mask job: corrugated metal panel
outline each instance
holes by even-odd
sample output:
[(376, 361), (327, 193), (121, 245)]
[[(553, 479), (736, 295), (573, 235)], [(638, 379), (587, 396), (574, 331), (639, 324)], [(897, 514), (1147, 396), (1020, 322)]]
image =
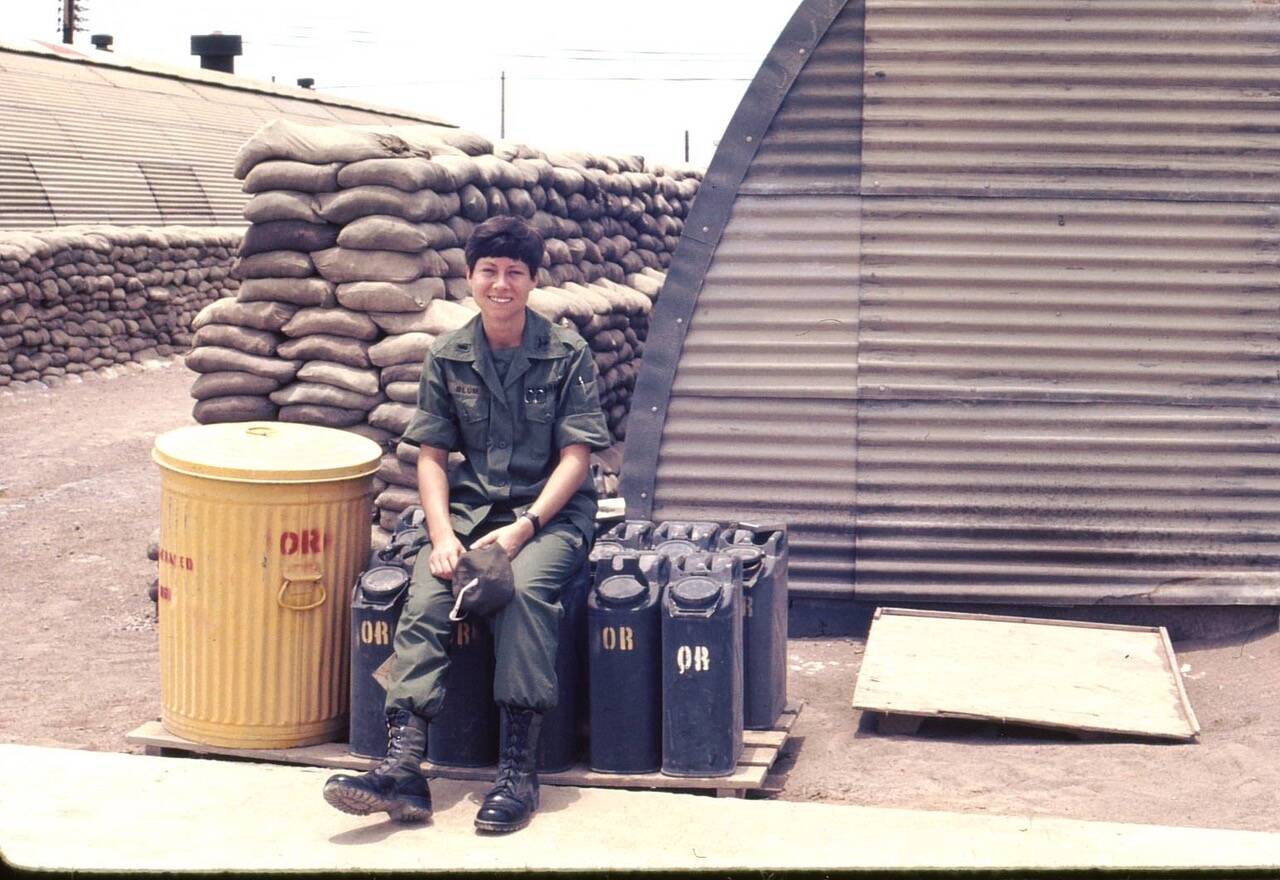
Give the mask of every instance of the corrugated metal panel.
[(135, 163), (32, 156), (30, 160), (47, 195), (58, 224), (100, 223), (158, 225), (163, 220), (146, 180)]
[(677, 396), (668, 413), (655, 502), (655, 516), (671, 519), (705, 518), (713, 520), (755, 519), (788, 521), (791, 529), (792, 553), (790, 578), (799, 582), (818, 580), (852, 583), (854, 571), (853, 515), (855, 496), (853, 449), (856, 424), (854, 402), (819, 399), (762, 400), (754, 396), (712, 398)]
[[(285, 116), (313, 123), (335, 122), (335, 106), (326, 95), (309, 99), (223, 86), (186, 78), (174, 70), (124, 69), (113, 59), (74, 61), (10, 51), (0, 45), (0, 95), (0, 154), (15, 158), (0, 160), (0, 228), (34, 228), (59, 223), (195, 223), (243, 227), (242, 209), (247, 199), (231, 172), (237, 150), (263, 123)], [(380, 114), (359, 105), (350, 110), (364, 114), (362, 121), (412, 125), (426, 119)]]
[(1280, 201), (1280, 142), (1276, 140), (1275, 96), (1280, 89), (1280, 6), (1258, 0), (1157, 0), (1065, 3), (1060, 0), (1019, 0), (997, 4), (975, 0), (867, 0), (863, 192), (888, 194), (1017, 195), (1260, 201)]
[(862, 397), (1047, 399), (1269, 405), (1280, 403), (1276, 378), (1280, 354), (1280, 209), (1263, 205), (1136, 202), (1122, 201), (880, 198), (863, 201), (860, 393)]
[(859, 164), (861, 105), (850, 97), (857, 94), (862, 71), (863, 33), (861, 9), (855, 4), (835, 19), (788, 92), (756, 154), (739, 191), (745, 193), (790, 192), (857, 192)]
[(857, 356), (858, 215), (857, 174), (861, 28), (861, 6), (832, 0), (808, 0), (795, 14), (746, 94), (704, 182), (657, 306), (629, 420), (623, 490), (629, 511), (643, 511), (655, 518), (782, 519), (792, 527), (791, 587), (823, 583), (852, 585)]
[(56, 220), (41, 183), (27, 157), (0, 153), (0, 228), (14, 228), (34, 221), (40, 225), (53, 226)]
[(1274, 409), (973, 401), (863, 401), (859, 408), (858, 460), (857, 593), (882, 598), (945, 598), (985, 601), (1172, 603), (1274, 601), (1280, 594), (1280, 424)]
[(201, 185), (190, 167), (140, 162), (140, 168), (150, 187), (165, 224), (212, 225), (216, 219)]

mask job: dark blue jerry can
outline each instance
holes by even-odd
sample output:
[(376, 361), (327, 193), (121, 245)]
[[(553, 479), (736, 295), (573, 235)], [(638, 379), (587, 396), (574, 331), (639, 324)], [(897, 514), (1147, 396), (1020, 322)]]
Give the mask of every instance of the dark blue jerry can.
[(714, 549), (721, 527), (718, 523), (707, 521), (684, 521), (672, 520), (658, 523), (654, 528), (650, 538), (652, 546), (656, 547), (668, 540), (687, 540), (701, 550), (709, 550)]
[(588, 600), (588, 657), (590, 708), (589, 766), (593, 771), (615, 773), (652, 773), (660, 769), (662, 762), (661, 595), (669, 576), (669, 560), (652, 552), (632, 551), (605, 559), (597, 569), (595, 585)]
[(654, 528), (654, 523), (648, 520), (626, 520), (613, 526), (600, 536), (597, 543), (601, 541), (618, 544), (629, 550), (641, 550), (648, 549), (652, 546), (651, 539)]
[(743, 720), (743, 676), (742, 659), (743, 615), (740, 561), (728, 556), (716, 556), (709, 572), (672, 579), (662, 603), (663, 749), (662, 773), (674, 776), (726, 776), (734, 773), (742, 748)]
[(788, 589), (787, 578), (789, 551), (786, 525), (740, 523), (723, 531), (720, 536), (721, 552), (739, 555), (743, 563), (744, 609), (744, 726), (748, 729), (772, 729), (786, 705), (787, 633)]
[(575, 764), (581, 754), (585, 733), (588, 700), (587, 691), (586, 636), (587, 602), (590, 584), (589, 565), (585, 561), (562, 589), (560, 600), (563, 610), (559, 628), (555, 666), (557, 681), (557, 705), (543, 715), (538, 752), (538, 770), (548, 772), (556, 772), (568, 769)]
[(351, 611), (350, 712), (349, 741), (351, 753), (359, 756), (381, 758), (386, 753), (387, 731), (385, 716), (386, 682), (393, 653), (394, 635), (409, 583), (409, 574), (398, 566), (377, 566), (362, 573), (353, 590)]
[(445, 677), (445, 697), (439, 712), (429, 722), (427, 741), (427, 758), (431, 763), (459, 767), (484, 767), (496, 764), (498, 756), (498, 709), (493, 699), (494, 659), (494, 641), (489, 622), (479, 615), (468, 615), (465, 619), (453, 623), (449, 651), (449, 664)]
[(617, 555), (629, 552), (628, 548), (619, 542), (601, 538), (596, 541), (590, 550), (588, 556), (588, 586), (595, 582), (595, 574), (601, 562), (609, 559)]

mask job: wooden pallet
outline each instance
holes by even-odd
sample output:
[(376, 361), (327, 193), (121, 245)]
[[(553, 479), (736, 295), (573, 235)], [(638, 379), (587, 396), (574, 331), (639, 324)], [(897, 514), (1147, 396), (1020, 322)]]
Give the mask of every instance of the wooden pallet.
[[(744, 731), (744, 748), (734, 774), (721, 777), (674, 777), (659, 773), (617, 774), (596, 772), (581, 763), (565, 771), (539, 774), (540, 782), (552, 785), (712, 791), (718, 796), (744, 797), (749, 790), (778, 791), (782, 781), (769, 773), (783, 750), (803, 703), (786, 707), (773, 730)], [(339, 769), (367, 770), (377, 763), (376, 759), (363, 758), (349, 753), (346, 743), (327, 743), (293, 748), (275, 749), (236, 748), (196, 743), (176, 736), (164, 729), (159, 721), (147, 721), (127, 735), (126, 742), (143, 747), (146, 754), (169, 756), (195, 755), (246, 759), (272, 763), (293, 764)], [(491, 782), (496, 776), (496, 768), (466, 768), (446, 766), (423, 762), (423, 770), (430, 777)]]

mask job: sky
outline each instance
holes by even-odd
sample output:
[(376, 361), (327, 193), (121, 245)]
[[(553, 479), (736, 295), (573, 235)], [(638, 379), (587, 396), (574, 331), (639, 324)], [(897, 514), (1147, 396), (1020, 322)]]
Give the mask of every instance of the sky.
[[(190, 35), (218, 32), (243, 36), (243, 55), (236, 59), (236, 74), (293, 85), (299, 77), (314, 77), (317, 91), (427, 113), (497, 139), (505, 128), (506, 138), (551, 151), (568, 149), (617, 154), (642, 154), (654, 161), (679, 162), (685, 158), (685, 131), (689, 132), (689, 160), (705, 168), (743, 93), (800, 0), (641, 0), (634, 2), (567, 0), (448, 0), (357, 0), (345, 3), (286, 0), (82, 0), (84, 32), (76, 34), (75, 46), (91, 52), (90, 34), (111, 33), (116, 54), (198, 69), (200, 59), (190, 54)], [(0, 39), (60, 41), (61, 0), (4, 0)], [(504, 113), (502, 75), (506, 72)]]

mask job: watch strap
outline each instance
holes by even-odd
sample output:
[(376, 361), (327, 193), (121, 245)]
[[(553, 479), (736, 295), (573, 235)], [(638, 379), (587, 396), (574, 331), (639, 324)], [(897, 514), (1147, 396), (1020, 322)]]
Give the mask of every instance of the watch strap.
[(542, 527), (542, 523), (540, 517), (531, 511), (526, 511), (521, 514), (521, 517), (529, 520), (533, 526), (535, 533), (539, 532)]

